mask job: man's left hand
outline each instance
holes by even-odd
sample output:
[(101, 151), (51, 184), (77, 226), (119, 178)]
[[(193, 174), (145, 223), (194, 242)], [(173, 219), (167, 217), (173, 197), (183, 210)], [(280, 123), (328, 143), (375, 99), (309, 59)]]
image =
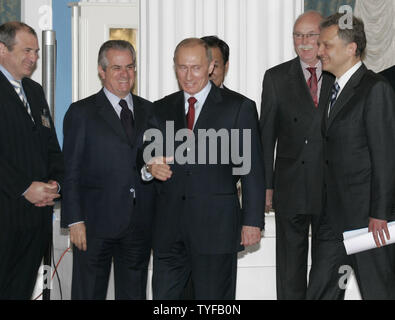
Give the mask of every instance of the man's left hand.
[(261, 232), (259, 227), (245, 226), (242, 227), (241, 238), (241, 244), (245, 246), (248, 246), (253, 245), (259, 242), (260, 242), (261, 236)]

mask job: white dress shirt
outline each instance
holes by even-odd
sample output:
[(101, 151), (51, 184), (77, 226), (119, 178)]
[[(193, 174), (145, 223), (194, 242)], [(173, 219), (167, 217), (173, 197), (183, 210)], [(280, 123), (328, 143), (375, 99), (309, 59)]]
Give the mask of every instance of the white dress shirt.
[[(104, 87), (103, 90), (106, 96), (110, 102), (118, 116), (120, 119), (120, 114), (122, 110), (122, 108), (119, 104), (121, 98), (120, 98), (114, 94)], [(132, 111), (132, 112), (134, 116), (134, 108), (133, 99), (131, 93), (130, 93), (125, 97), (123, 98), (127, 103), (129, 109)]]
[[(195, 126), (201, 111), (206, 100), (210, 92), (212, 86), (211, 81), (208, 81), (207, 85), (199, 92), (194, 95), (190, 95), (190, 94), (184, 91), (184, 99), (185, 111), (185, 115), (187, 115), (189, 107), (188, 99), (193, 96), (197, 101), (196, 100), (195, 107), (195, 113), (194, 126)], [(143, 181), (151, 181), (154, 177), (148, 172), (147, 171), (145, 166), (144, 165), (141, 171), (141, 174)]]
[(345, 73), (339, 78), (336, 78), (335, 82), (337, 82), (340, 88), (337, 97), (339, 97), (343, 89), (346, 85), (350, 79), (354, 74), (362, 65), (362, 61), (360, 61), (357, 63), (352, 67)]
[[(317, 93), (317, 101), (319, 101), (322, 83), (322, 64), (320, 59), (314, 67), (316, 68), (316, 74), (318, 82)], [(311, 73), (306, 69), (310, 67), (312, 67), (300, 59), (300, 61), (303, 72), (306, 81), (307, 83), (311, 76)]]

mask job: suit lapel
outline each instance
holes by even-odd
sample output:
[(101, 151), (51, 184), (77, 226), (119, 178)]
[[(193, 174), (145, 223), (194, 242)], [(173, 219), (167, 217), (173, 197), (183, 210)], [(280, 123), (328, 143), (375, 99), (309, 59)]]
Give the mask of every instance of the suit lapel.
[[(0, 70), (0, 85), (4, 88), (6, 92), (10, 97), (18, 106), (18, 108), (21, 108), (26, 114), (26, 119), (27, 121), (28, 119), (33, 126), (33, 123), (23, 103), (19, 97), (11, 83), (8, 80), (3, 74)], [(34, 91), (33, 94), (28, 85), (27, 85), (25, 81), (22, 81), (23, 90), (24, 90), (28, 100), (29, 104), (34, 105), (34, 101), (32, 101), (32, 97), (34, 96)], [(32, 110), (33, 116), (36, 122), (37, 111)], [(35, 107), (31, 107), (32, 109)]]
[(127, 137), (123, 127), (119, 118), (113, 107), (105, 95), (103, 88), (96, 96), (96, 103), (98, 107), (98, 113), (103, 119), (114, 131), (119, 137), (127, 143), (130, 144)]
[[(36, 99), (36, 95), (34, 91), (25, 81), (22, 81), (23, 89), (26, 95), (27, 100), (29, 104), (33, 119), (34, 119), (36, 125), (37, 125), (42, 122), (41, 115), (43, 114), (43, 110), (45, 106), (40, 105), (40, 102)], [(22, 108), (26, 111), (26, 114), (30, 122), (32, 122), (30, 116), (27, 111), (26, 107), (23, 104), (19, 97), (18, 98), (18, 99)]]
[(304, 76), (303, 71), (301, 67), (299, 58), (295, 58), (293, 61), (289, 70), (290, 84), (290, 88), (292, 92), (292, 96), (297, 97), (300, 103), (294, 104), (301, 108), (302, 108), (304, 112), (310, 115), (313, 115), (313, 113), (316, 109)]
[(140, 99), (136, 96), (132, 94), (133, 102), (133, 107), (135, 123), (132, 145), (135, 145), (137, 137), (139, 137), (141, 133), (144, 128), (144, 124), (146, 123), (146, 110), (144, 110), (143, 104)]
[[(355, 92), (355, 88), (360, 82), (367, 69), (363, 64), (353, 75), (347, 83), (343, 90), (341, 92), (333, 106), (333, 110), (330, 113), (327, 123), (327, 128), (329, 128), (333, 122), (336, 117), (341, 111), (352, 97), (353, 97)], [(329, 102), (328, 107), (329, 109)]]
[(186, 119), (185, 106), (184, 95), (183, 91), (181, 91), (175, 96), (174, 101), (174, 108), (172, 109), (172, 113), (171, 117), (168, 118), (170, 119), (174, 119), (174, 126), (175, 132), (176, 132), (181, 129), (185, 129), (187, 126)]
[[(330, 99), (331, 89), (333, 85), (334, 81), (334, 77), (327, 73), (327, 72), (323, 71), (323, 80), (321, 88), (320, 98), (319, 103), (319, 108), (324, 111), (322, 112), (327, 116), (328, 112), (329, 100)], [(323, 119), (324, 119), (324, 123), (327, 127), (327, 123), (328, 117), (326, 116)], [(322, 120), (321, 118), (321, 122), (322, 124)]]
[(220, 93), (220, 89), (218, 89), (212, 82), (212, 87), (209, 93), (203, 106), (193, 130), (195, 134), (196, 138), (197, 137), (197, 133), (199, 128), (202, 128), (207, 129), (207, 123), (209, 123), (211, 119), (215, 119), (219, 116), (214, 114), (216, 110), (215, 106), (216, 104), (221, 102), (222, 101), (222, 97)]
[(322, 82), (318, 108), (321, 109), (325, 110), (327, 106), (329, 103), (330, 94), (332, 86), (333, 86), (334, 80), (331, 76), (324, 71), (323, 72), (323, 78)]

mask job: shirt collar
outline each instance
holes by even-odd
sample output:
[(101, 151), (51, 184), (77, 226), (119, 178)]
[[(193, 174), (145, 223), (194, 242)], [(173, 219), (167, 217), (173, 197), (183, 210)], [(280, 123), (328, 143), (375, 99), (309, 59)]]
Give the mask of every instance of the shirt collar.
[[(299, 58), (304, 75), (305, 73), (305, 77), (308, 76), (308, 78), (309, 78), (311, 74), (310, 73), (307, 69), (307, 68), (312, 67), (306, 63)], [(320, 59), (314, 67), (316, 68), (316, 74), (318, 79), (320, 79), (322, 72), (322, 64)]]
[[(120, 98), (111, 92), (106, 88), (104, 86), (103, 90), (106, 96), (110, 102), (112, 106), (116, 109), (122, 109), (119, 105), (121, 98)], [(129, 109), (133, 111), (133, 101), (132, 94), (130, 93), (125, 97), (121, 99), (123, 99), (127, 102)]]
[(352, 67), (345, 73), (339, 78), (336, 78), (336, 82), (339, 84), (340, 88), (340, 90), (344, 88), (345, 87), (347, 83), (353, 75), (362, 65), (362, 61), (360, 61), (357, 63)]
[(207, 85), (199, 92), (194, 95), (191, 95), (184, 91), (184, 100), (186, 104), (188, 100), (191, 96), (192, 96), (196, 98), (197, 99), (197, 103), (201, 106), (203, 105), (210, 91), (212, 86), (211, 81), (208, 81)]
[(11, 74), (4, 66), (0, 64), (0, 70), (4, 75), (7, 79), (9, 81), (17, 81), (21, 83), (21, 80), (15, 80), (15, 79)]

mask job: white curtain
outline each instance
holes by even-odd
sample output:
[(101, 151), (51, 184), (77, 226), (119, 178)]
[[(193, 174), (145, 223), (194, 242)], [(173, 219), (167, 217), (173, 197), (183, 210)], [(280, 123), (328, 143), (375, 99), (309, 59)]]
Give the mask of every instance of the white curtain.
[(226, 41), (230, 47), (230, 67), (225, 82), (226, 86), (247, 96), (256, 102), (259, 110), (262, 80), (266, 69), (277, 64), (288, 60), (295, 56), (293, 48), (292, 33), (293, 24), (297, 16), (303, 12), (303, 0), (154, 0), (140, 0), (140, 44), (141, 62), (140, 67), (141, 95), (153, 101), (178, 90), (178, 87), (173, 68), (173, 53), (176, 46), (182, 39), (189, 37), (200, 37), (208, 35), (216, 35)]
[(364, 62), (369, 68), (377, 72), (381, 71), (395, 64), (395, 24), (394, 20), (395, 12), (395, 1), (391, 0), (357, 0), (355, 7), (355, 15), (364, 21), (368, 44), (367, 47), (367, 54)]

